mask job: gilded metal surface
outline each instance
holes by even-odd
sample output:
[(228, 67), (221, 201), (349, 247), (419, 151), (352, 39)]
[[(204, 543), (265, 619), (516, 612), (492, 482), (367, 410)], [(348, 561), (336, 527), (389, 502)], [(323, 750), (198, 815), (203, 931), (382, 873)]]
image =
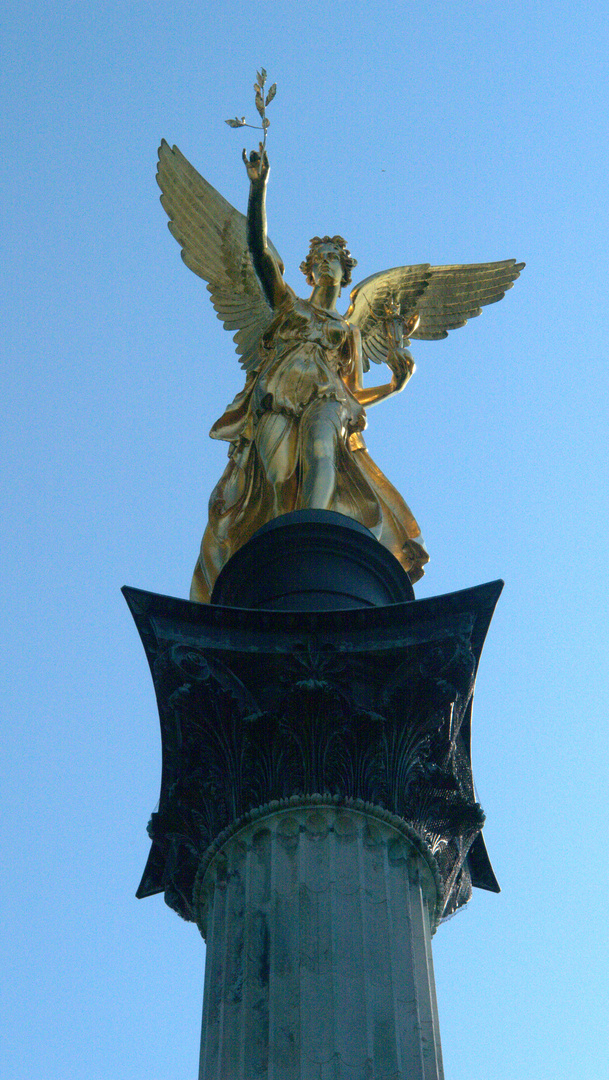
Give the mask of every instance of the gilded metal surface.
[(226, 124), (232, 128), (237, 129), (245, 127), (257, 129), (263, 131), (263, 146), (266, 146), (267, 134), (271, 123), (266, 115), (266, 109), (276, 95), (276, 83), (272, 84), (267, 93), (265, 88), (267, 73), (263, 66), (260, 71), (256, 71), (256, 81), (254, 85), (255, 97), (255, 106), (261, 120), (261, 125), (253, 125), (247, 122), (245, 116), (236, 116), (225, 121)]
[[(246, 374), (246, 385), (212, 427), (211, 436), (229, 442), (229, 464), (210, 498), (209, 517), (193, 579), (190, 599), (208, 603), (215, 578), (228, 559), (268, 520), (300, 508), (328, 509), (343, 513), (368, 527), (399, 560), (414, 581), (421, 577), (428, 558), (417, 523), (407, 505), (369, 456), (361, 433), (366, 425), (365, 409), (403, 390), (415, 368), (408, 349), (409, 339), (438, 339), (480, 313), (483, 306), (500, 300), (524, 266), (513, 261), (458, 266), (405, 265), (373, 275), (352, 288), (349, 310), (342, 317), (336, 306), (342, 288), (350, 282), (353, 260), (341, 236), (315, 237), (301, 268), (313, 290), (308, 300), (300, 299), (284, 280), (282, 261), (267, 236), (265, 201), (270, 164), (264, 147), (243, 158), (250, 182), (248, 214), (243, 216), (200, 176), (177, 148), (161, 142), (157, 178), (172, 234), (180, 243), (185, 264), (206, 281), (214, 307), (225, 328), (235, 331), (234, 340)], [(363, 387), (362, 375), (371, 361), (388, 364), (392, 380), (379, 386)]]

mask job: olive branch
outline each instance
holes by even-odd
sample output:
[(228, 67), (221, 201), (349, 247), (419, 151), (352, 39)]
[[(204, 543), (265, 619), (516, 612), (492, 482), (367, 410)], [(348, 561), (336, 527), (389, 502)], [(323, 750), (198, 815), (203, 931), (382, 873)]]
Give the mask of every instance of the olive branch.
[(265, 98), (264, 91), (267, 75), (266, 71), (262, 66), (261, 70), (256, 72), (257, 80), (254, 85), (255, 97), (255, 106), (261, 118), (261, 125), (253, 125), (247, 122), (244, 116), (226, 120), (225, 123), (232, 128), (241, 128), (246, 127), (258, 130), (262, 130), (264, 134), (262, 146), (266, 146), (267, 132), (270, 126), (270, 122), (266, 114), (266, 108), (276, 95), (276, 83), (272, 84)]

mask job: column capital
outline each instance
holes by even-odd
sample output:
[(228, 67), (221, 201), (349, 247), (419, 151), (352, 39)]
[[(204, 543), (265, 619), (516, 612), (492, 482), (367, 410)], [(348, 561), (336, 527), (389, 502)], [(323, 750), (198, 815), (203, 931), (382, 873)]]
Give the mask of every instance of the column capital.
[(403, 822), (431, 851), (441, 874), (442, 916), (450, 915), (470, 898), (472, 885), (499, 890), (481, 836), (484, 814), (474, 795), (470, 753), (472, 695), (480, 652), (503, 583), (494, 582), (456, 593), (401, 604), (321, 613), (251, 610), (197, 604), (127, 588), (123, 590), (139, 630), (151, 668), (158, 702), (163, 746), (163, 765), (159, 808), (150, 821), (151, 851), (137, 896), (164, 891), (167, 903), (186, 919), (195, 920), (191, 893), (200, 865), (234, 828), (262, 807), (279, 808), (292, 798), (331, 798), (335, 805), (373, 808)]

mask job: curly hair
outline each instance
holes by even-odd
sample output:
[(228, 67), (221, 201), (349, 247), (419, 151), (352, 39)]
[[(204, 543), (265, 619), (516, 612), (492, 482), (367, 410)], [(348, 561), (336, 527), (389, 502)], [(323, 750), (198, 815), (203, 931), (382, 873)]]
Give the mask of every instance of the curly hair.
[(323, 244), (332, 244), (337, 249), (341, 263), (343, 273), (341, 281), (341, 287), (345, 286), (351, 282), (351, 269), (357, 265), (357, 260), (352, 258), (343, 237), (338, 235), (332, 236), (326, 235), (322, 237), (316, 236), (311, 239), (309, 252), (306, 259), (300, 265), (300, 269), (305, 276), (308, 284), (314, 286), (312, 272), (314, 257), (317, 249)]

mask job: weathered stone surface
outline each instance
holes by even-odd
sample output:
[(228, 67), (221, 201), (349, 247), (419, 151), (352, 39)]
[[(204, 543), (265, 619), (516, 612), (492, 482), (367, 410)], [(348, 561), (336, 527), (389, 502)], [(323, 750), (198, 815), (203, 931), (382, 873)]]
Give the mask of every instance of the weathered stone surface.
[(232, 835), (207, 865), (194, 887), (194, 909), (207, 941), (200, 1079), (254, 1077), (288, 1080), (439, 1080), (443, 1077), (430, 942), (431, 926), (438, 906), (440, 877), (432, 855), (408, 829), (380, 818), (329, 803), (304, 801), (254, 820)]
[(208, 862), (236, 828), (246, 825), (262, 806), (274, 811), (289, 806), (289, 799), (320, 795), (340, 806), (379, 812), (408, 826), (433, 853), (440, 872), (440, 913), (449, 916), (470, 897), (472, 884), (494, 890), (498, 888), (480, 835), (484, 817), (474, 794), (470, 756), (471, 705), (475, 675), (482, 646), (502, 582), (495, 582), (453, 594), (381, 607), (322, 612), (258, 611), (198, 604), (129, 589), (124, 590), (149, 658), (158, 700), (163, 744), (163, 770), (159, 808), (149, 824), (152, 847), (138, 896), (164, 891), (167, 902), (185, 918), (194, 920), (193, 885), (202, 864)]
[(502, 583), (496, 582), (454, 594), (415, 602), (406, 573), (366, 530), (335, 515), (298, 513), (263, 528), (225, 567), (210, 606), (124, 589), (145, 647), (157, 693), (163, 745), (163, 770), (159, 806), (149, 825), (152, 847), (138, 896), (164, 891), (167, 904), (198, 925), (207, 942), (200, 1080), (443, 1080), (431, 953), (431, 936), (439, 922), (470, 898), (472, 884), (497, 889), (481, 834), (484, 815), (475, 798), (470, 762), (470, 730), (473, 687), (482, 645)]

